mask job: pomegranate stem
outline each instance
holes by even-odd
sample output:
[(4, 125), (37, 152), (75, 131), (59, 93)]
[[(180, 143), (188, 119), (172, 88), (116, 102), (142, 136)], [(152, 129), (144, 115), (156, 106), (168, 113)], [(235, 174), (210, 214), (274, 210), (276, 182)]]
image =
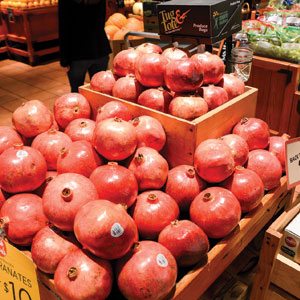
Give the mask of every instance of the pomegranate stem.
[(69, 188), (65, 188), (62, 190), (61, 197), (62, 197), (64, 201), (69, 202), (72, 200), (73, 194), (72, 190)]
[(71, 267), (68, 271), (67, 275), (70, 280), (74, 280), (76, 279), (78, 275), (78, 271), (76, 267)]

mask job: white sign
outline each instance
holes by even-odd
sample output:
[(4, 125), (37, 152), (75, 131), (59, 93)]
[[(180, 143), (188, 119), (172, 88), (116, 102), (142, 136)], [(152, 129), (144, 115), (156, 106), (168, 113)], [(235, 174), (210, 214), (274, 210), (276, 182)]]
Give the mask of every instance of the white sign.
[(300, 184), (300, 136), (299, 138), (295, 138), (287, 141), (286, 144), (286, 169), (288, 184), (288, 189), (289, 189), (299, 184)]

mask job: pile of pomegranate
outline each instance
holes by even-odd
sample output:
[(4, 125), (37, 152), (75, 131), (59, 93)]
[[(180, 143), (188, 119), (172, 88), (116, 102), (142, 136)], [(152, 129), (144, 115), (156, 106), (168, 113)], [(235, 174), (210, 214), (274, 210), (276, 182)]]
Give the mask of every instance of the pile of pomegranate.
[(145, 106), (166, 113), (188, 120), (196, 119), (209, 111), (238, 96), (245, 92), (245, 85), (241, 80), (232, 74), (224, 74), (225, 70), (225, 65), (219, 56), (207, 52), (194, 54), (189, 58), (187, 53), (176, 47), (163, 50), (157, 45), (149, 43), (145, 43), (135, 49), (131, 48), (120, 52), (114, 58), (112, 71), (102, 71), (94, 75), (90, 85), (93, 90)]
[[(199, 144), (195, 152), (194, 165), (179, 165), (170, 170), (167, 159), (160, 154), (167, 138), (163, 127), (159, 121), (147, 115), (132, 119), (126, 105), (113, 101), (108, 103), (99, 110), (96, 121), (89, 120), (91, 111), (87, 100), (82, 95), (71, 93), (56, 99), (53, 113), (40, 101), (34, 100), (17, 109), (13, 116), (14, 128), (0, 125), (0, 224), (10, 241), (17, 246), (31, 246), (33, 260), (41, 271), (54, 275), (56, 290), (62, 299), (105, 299), (111, 293), (114, 277), (121, 293), (128, 299), (162, 299), (171, 294), (176, 282), (178, 267), (190, 267), (204, 259), (209, 249), (210, 239), (221, 239), (233, 232), (238, 225), (243, 213), (248, 212), (259, 206), (265, 190), (276, 188), (284, 171), (284, 147), (287, 137), (270, 137), (268, 125), (264, 121), (254, 118), (244, 118), (233, 128), (232, 133), (217, 139), (209, 139)], [(159, 59), (170, 59), (176, 50), (155, 57)], [(210, 68), (204, 80), (210, 81), (215, 74)], [(153, 82), (160, 81), (159, 77), (154, 77)], [(166, 92), (157, 90), (162, 95)]]

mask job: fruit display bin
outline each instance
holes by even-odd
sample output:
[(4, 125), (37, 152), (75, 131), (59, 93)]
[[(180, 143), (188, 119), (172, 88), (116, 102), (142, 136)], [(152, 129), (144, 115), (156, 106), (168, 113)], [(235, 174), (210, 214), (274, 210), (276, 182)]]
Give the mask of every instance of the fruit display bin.
[[(281, 178), (279, 187), (269, 192), (264, 196), (260, 205), (253, 211), (243, 216), (236, 229), (230, 235), (223, 239), (218, 241), (211, 241), (211, 248), (206, 258), (200, 263), (192, 269), (182, 269), (179, 271), (177, 283), (175, 288), (167, 299), (180, 300), (191, 300), (198, 299), (208, 288), (224, 271), (243, 250), (250, 242), (264, 227), (272, 218), (275, 214), (283, 208), (289, 206), (291, 197), (293, 191), (287, 189), (287, 180), (285, 176)], [(52, 277), (37, 270), (38, 278), (39, 282), (47, 287), (51, 292), (51, 300), (56, 299), (54, 282)], [(124, 299), (115, 289), (109, 299)], [(24, 252), (29, 256), (31, 252)]]
[(257, 92), (257, 88), (247, 87), (245, 93), (210, 111), (204, 115), (191, 121), (189, 121), (146, 107), (101, 93), (91, 90), (89, 84), (83, 86), (79, 89), (81, 94), (85, 96), (89, 102), (93, 110), (93, 117), (95, 118), (98, 108), (110, 101), (116, 100), (121, 102), (127, 106), (134, 117), (145, 115), (153, 117), (160, 121), (166, 131), (167, 141), (162, 153), (168, 160), (170, 167), (174, 167), (183, 164), (193, 164), (194, 158), (194, 153), (197, 146), (201, 142), (209, 138), (217, 138), (229, 133), (236, 123), (244, 117), (254, 117), (256, 108)]

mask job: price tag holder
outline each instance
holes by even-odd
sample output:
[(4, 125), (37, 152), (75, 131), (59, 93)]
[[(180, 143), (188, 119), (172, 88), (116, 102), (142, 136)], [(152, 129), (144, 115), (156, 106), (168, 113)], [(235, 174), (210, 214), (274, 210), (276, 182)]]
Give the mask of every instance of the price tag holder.
[(299, 184), (300, 184), (300, 136), (299, 138), (295, 138), (287, 141), (286, 144), (286, 170), (288, 185), (288, 189), (289, 189)]
[(39, 290), (35, 266), (30, 258), (4, 240), (0, 238), (0, 300), (40, 300)]

